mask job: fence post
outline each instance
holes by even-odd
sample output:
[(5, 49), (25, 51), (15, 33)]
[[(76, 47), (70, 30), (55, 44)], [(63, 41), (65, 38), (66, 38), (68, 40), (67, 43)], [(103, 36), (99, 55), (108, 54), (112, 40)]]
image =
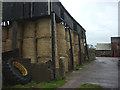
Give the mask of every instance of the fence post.
[(13, 21), (12, 26), (12, 30), (13, 28), (12, 33), (12, 50), (16, 49), (17, 47), (17, 35), (18, 25), (17, 21)]
[(71, 49), (70, 48), (71, 52), (70, 50), (71, 54), (72, 65), (72, 69), (74, 69), (74, 63), (73, 54), (73, 50), (72, 41), (71, 30), (69, 30), (70, 41), (70, 45)]

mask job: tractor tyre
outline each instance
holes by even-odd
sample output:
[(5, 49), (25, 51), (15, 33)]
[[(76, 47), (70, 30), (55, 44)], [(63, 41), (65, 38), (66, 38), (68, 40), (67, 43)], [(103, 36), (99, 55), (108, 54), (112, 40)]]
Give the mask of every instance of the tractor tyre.
[(5, 79), (7, 82), (8, 83), (13, 85), (18, 84), (27, 84), (29, 81), (30, 83), (31, 77), (30, 73), (27, 67), (24, 67), (26, 66), (22, 64), (18, 59), (12, 58), (10, 59), (4, 64), (4, 68), (3, 69), (4, 71), (3, 72)]

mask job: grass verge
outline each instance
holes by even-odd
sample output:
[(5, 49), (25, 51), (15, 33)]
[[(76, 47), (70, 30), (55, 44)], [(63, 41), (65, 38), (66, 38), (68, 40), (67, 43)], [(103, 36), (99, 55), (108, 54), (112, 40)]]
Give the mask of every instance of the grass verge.
[(81, 85), (80, 89), (81, 88), (102, 88), (102, 86), (94, 84), (87, 84), (89, 83)]
[(33, 81), (32, 81), (29, 83), (25, 85), (16, 85), (11, 88), (57, 88), (61, 86), (65, 83), (66, 83), (66, 80), (60, 80), (58, 81), (52, 81), (48, 83), (46, 82), (41, 83), (37, 83)]
[(83, 65), (78, 66), (74, 69), (75, 71), (79, 70), (85, 66), (85, 64), (81, 64)]
[(86, 64), (83, 64), (79, 66), (78, 65), (75, 69), (74, 67), (74, 71), (77, 71), (84, 67), (84, 66), (88, 64), (89, 63), (84, 63)]

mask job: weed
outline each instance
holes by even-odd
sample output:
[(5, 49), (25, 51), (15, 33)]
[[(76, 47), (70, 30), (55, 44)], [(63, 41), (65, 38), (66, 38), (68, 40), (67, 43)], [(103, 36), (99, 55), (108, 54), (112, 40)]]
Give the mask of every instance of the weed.
[(80, 89), (81, 88), (102, 88), (102, 86), (94, 84), (89, 84), (88, 83), (81, 85)]

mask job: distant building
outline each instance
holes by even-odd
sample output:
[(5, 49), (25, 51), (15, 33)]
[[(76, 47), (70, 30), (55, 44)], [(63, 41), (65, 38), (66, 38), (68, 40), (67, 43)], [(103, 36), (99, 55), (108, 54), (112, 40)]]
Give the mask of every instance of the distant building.
[(96, 46), (96, 56), (99, 57), (106, 56), (107, 57), (111, 57), (112, 55), (111, 48), (111, 44), (109, 43), (98, 43)]
[(111, 37), (111, 43), (98, 43), (96, 46), (96, 55), (97, 57), (106, 56), (119, 57), (120, 57), (120, 37)]
[(120, 37), (111, 37), (111, 45), (112, 51), (111, 49), (112, 52), (112, 56), (116, 57), (120, 57)]

